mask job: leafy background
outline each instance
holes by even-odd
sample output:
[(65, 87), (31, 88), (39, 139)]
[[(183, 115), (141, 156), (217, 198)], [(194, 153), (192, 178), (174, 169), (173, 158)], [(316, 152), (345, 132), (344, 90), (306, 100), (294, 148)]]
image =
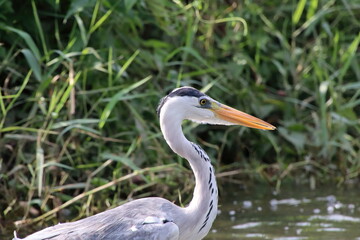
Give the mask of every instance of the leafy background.
[(277, 126), (277, 131), (266, 132), (237, 127), (201, 126), (187, 122), (183, 128), (191, 140), (203, 145), (216, 167), (220, 183), (228, 181), (241, 182), (266, 181), (279, 189), (284, 180), (310, 184), (312, 188), (329, 181), (339, 185), (351, 181), (358, 181), (360, 171), (359, 114), (360, 76), (359, 57), (360, 1), (310, 0), (233, 1), (127, 0), (118, 1), (96, 0), (54, 1), (50, 0), (12, 1), (0, 1), (0, 190), (1, 227), (3, 234), (28, 224), (37, 228), (35, 223), (52, 224), (61, 220), (76, 219), (99, 212), (133, 198), (157, 195), (165, 197), (179, 204), (186, 204), (191, 197), (193, 182), (188, 165), (169, 150), (161, 135), (155, 110), (160, 98), (176, 87), (190, 85), (202, 90), (215, 99), (261, 118)]

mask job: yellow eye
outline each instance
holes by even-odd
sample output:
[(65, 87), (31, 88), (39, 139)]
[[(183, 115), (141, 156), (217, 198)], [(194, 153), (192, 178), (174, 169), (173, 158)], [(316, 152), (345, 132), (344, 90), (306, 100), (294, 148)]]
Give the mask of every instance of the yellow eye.
[(204, 106), (207, 102), (207, 100), (205, 99), (200, 99), (200, 101), (199, 102), (201, 106)]

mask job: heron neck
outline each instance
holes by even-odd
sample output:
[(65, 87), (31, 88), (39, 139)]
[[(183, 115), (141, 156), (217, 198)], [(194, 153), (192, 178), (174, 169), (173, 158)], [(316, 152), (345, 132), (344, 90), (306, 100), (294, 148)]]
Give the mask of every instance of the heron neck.
[(161, 122), (161, 128), (165, 138), (170, 147), (174, 152), (188, 160), (189, 163), (195, 175), (195, 187), (192, 199), (190, 203), (185, 209), (186, 214), (192, 215), (189, 219), (193, 219), (194, 223), (186, 223), (192, 226), (186, 226), (188, 227), (197, 228), (193, 230), (201, 234), (207, 234), (217, 214), (218, 192), (214, 171), (209, 158), (205, 152), (197, 145), (187, 140), (183, 133), (181, 126), (181, 121), (173, 121), (170, 120)]

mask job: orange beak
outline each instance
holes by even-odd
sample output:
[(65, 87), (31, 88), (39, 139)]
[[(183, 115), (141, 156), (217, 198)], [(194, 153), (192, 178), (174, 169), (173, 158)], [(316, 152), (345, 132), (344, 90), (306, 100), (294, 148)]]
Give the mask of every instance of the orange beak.
[(273, 130), (277, 128), (274, 126), (260, 119), (243, 112), (235, 109), (228, 106), (217, 103), (213, 103), (212, 106), (211, 110), (215, 113), (217, 117), (221, 119), (237, 125), (240, 125), (252, 128), (267, 130)]

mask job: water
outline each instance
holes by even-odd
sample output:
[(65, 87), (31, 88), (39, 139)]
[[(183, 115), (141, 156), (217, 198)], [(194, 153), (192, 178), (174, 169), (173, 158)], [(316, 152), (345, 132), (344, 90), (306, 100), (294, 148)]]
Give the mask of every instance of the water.
[(360, 240), (360, 186), (346, 186), (343, 188), (338, 188), (333, 185), (319, 188), (315, 190), (311, 190), (306, 187), (292, 186), (282, 187), (281, 192), (277, 194), (268, 185), (256, 187), (247, 190), (241, 190), (238, 186), (230, 185), (223, 188), (219, 201), (219, 214), (214, 223), (212, 230), (205, 240), (247, 239), (256, 240), (270, 239), (280, 240)]

